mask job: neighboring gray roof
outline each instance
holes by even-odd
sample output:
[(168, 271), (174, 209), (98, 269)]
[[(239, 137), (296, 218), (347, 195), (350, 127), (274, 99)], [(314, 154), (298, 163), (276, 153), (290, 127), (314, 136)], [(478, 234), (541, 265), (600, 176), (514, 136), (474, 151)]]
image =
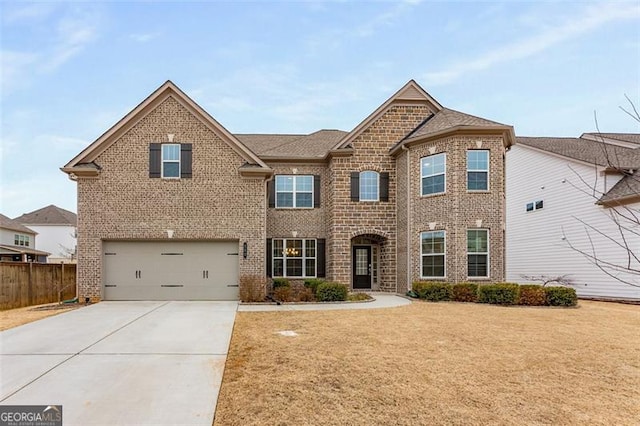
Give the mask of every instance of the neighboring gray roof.
[(0, 228), (2, 228), (29, 234), (36, 235), (37, 233), (18, 222), (4, 215), (0, 214)]
[(442, 131), (451, 128), (461, 126), (484, 126), (488, 127), (499, 126), (504, 126), (503, 124), (475, 116), (467, 114), (447, 108), (443, 108), (428, 119), (414, 131), (410, 135), (411, 138), (423, 136)]
[(10, 245), (0, 244), (0, 252), (3, 250), (15, 253), (24, 253), (38, 255), (44, 255), (49, 256), (51, 253), (27, 247)]
[(634, 197), (640, 197), (640, 170), (636, 170), (633, 174), (626, 175), (619, 181), (605, 194), (598, 200), (598, 204), (609, 204), (629, 198)]
[(625, 169), (637, 169), (640, 165), (640, 150), (624, 147), (583, 138), (551, 137), (516, 137), (516, 143), (528, 146), (599, 166), (608, 167), (610, 166)]
[(257, 134), (236, 134), (235, 136), (262, 159), (275, 158), (324, 158), (328, 153), (347, 133), (340, 130), (321, 130), (307, 135), (279, 134), (281, 135)]
[(72, 212), (53, 205), (50, 205), (43, 208), (27, 213), (15, 218), (14, 220), (25, 225), (65, 225), (76, 226), (77, 222), (77, 215)]
[(617, 140), (630, 143), (635, 144), (640, 146), (640, 134), (626, 133), (605, 133), (589, 132), (584, 134), (589, 136), (597, 138), (599, 136), (610, 139)]

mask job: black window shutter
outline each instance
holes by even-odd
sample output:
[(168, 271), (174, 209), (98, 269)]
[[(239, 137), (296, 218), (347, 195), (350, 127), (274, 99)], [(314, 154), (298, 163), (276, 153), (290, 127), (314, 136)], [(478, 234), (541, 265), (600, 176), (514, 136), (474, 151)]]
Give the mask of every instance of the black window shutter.
[(389, 195), (389, 173), (387, 172), (382, 172), (384, 173), (380, 173), (380, 201), (388, 201)]
[(317, 277), (323, 278), (326, 277), (326, 239), (317, 239)]
[(192, 178), (192, 144), (183, 143), (181, 146), (181, 178)]
[(149, 146), (149, 178), (161, 178), (161, 143), (151, 143)]
[(319, 175), (314, 175), (314, 208), (319, 208), (321, 205), (321, 176)]
[(359, 201), (359, 173), (357, 172), (352, 172), (351, 175), (351, 201)]
[(274, 178), (271, 180), (267, 182), (268, 202), (268, 207), (273, 208), (275, 207), (275, 175)]
[(266, 273), (267, 277), (272, 277), (272, 240), (270, 237), (266, 242), (266, 255), (267, 253), (266, 260)]

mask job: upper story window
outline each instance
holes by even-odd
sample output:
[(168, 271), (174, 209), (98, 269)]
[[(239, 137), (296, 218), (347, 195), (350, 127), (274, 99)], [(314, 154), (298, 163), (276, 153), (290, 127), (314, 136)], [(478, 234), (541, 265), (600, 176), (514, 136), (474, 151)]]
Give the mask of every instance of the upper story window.
[(469, 229), (467, 232), (467, 251), (468, 273), (468, 277), (474, 277), (479, 278), (488, 277), (489, 267), (489, 254), (488, 229)]
[(446, 235), (445, 231), (430, 231), (421, 233), (421, 278), (444, 278), (446, 269), (446, 254), (445, 247)]
[(314, 204), (314, 175), (278, 175), (275, 179), (275, 208), (313, 208)]
[(489, 160), (489, 150), (469, 150), (467, 153), (467, 189), (470, 191), (488, 191)]
[(360, 173), (359, 186), (360, 184), (359, 193), (359, 201), (379, 201), (379, 174), (374, 171), (364, 171)]
[(444, 193), (446, 186), (446, 156), (445, 152), (440, 154), (432, 155), (421, 159), (421, 195), (427, 195)]
[(175, 144), (171, 143), (167, 144), (155, 143), (149, 144), (149, 178), (156, 178), (177, 179), (182, 178), (192, 178), (192, 144), (188, 143)]
[(180, 144), (162, 144), (162, 178), (180, 178)]
[(15, 234), (14, 237), (14, 245), (17, 246), (24, 246), (29, 247), (30, 245), (30, 237), (25, 235)]
[(544, 208), (544, 201), (542, 200), (537, 200), (539, 201), (531, 202), (526, 204), (526, 211), (529, 212), (536, 210), (539, 210)]

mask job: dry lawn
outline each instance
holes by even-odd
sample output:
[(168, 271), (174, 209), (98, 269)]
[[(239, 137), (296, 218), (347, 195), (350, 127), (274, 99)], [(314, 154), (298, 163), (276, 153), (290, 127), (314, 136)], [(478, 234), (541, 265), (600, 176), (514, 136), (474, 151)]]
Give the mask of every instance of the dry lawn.
[[(506, 307), (471, 304), (413, 302), (410, 306), (389, 309), (346, 311), (238, 313), (215, 417), (214, 425), (380, 425), (591, 424), (640, 424), (640, 306), (581, 301), (577, 309)], [(293, 329), (299, 336), (289, 338), (276, 332)]]
[(6, 330), (11, 328), (65, 312), (78, 308), (78, 305), (69, 305), (48, 304), (44, 305), (32, 306), (0, 311), (0, 331)]

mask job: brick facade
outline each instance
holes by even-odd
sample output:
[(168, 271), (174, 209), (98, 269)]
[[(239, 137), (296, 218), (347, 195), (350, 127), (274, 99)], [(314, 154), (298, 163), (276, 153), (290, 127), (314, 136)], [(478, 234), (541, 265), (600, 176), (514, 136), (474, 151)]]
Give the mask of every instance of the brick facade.
[[(79, 296), (99, 300), (102, 296), (102, 240), (167, 240), (167, 229), (174, 230), (173, 240), (237, 240), (240, 244), (247, 242), (249, 255), (247, 259), (240, 257), (239, 274), (263, 274), (265, 269), (266, 211), (264, 180), (243, 178), (238, 175), (238, 169), (245, 161), (217, 135), (206, 127), (173, 98), (169, 97), (120, 138), (94, 161), (102, 168), (97, 179), (78, 179), (78, 278)], [(149, 179), (149, 142), (167, 142), (167, 134), (174, 134), (174, 142), (188, 142), (193, 144), (193, 179)]]
[[(399, 150), (394, 148), (440, 112), (434, 100), (419, 99), (420, 91), (413, 88), (407, 101), (391, 99), (373, 115), (363, 128), (355, 130), (344, 155), (327, 154), (324, 159), (304, 160), (272, 159), (261, 165), (251, 164), (242, 150), (225, 139), (224, 130), (213, 129), (191, 110), (178, 95), (169, 96), (155, 105), (91, 161), (100, 169), (93, 177), (78, 177), (78, 276), (79, 296), (98, 300), (103, 297), (102, 246), (104, 240), (167, 240), (167, 229), (174, 230), (174, 240), (187, 241), (233, 240), (241, 246), (247, 242), (248, 258), (239, 257), (239, 275), (265, 274), (267, 238), (313, 238), (326, 240), (326, 279), (352, 285), (352, 249), (354, 244), (371, 246), (376, 253), (377, 279), (372, 285), (372, 290), (405, 293), (413, 281), (420, 279), (421, 249), (420, 232), (435, 229), (446, 229), (446, 281), (467, 281), (466, 230), (478, 227), (490, 230), (490, 281), (504, 280), (504, 138), (503, 129), (492, 134), (454, 131), (439, 137), (417, 138)], [(305, 209), (280, 209), (268, 207), (268, 181), (281, 174), (320, 176), (320, 207)], [(192, 177), (177, 179), (149, 178), (149, 144), (167, 142), (171, 134), (174, 143), (192, 143)], [(389, 174), (388, 201), (351, 201), (351, 173), (369, 170)], [(446, 194), (421, 197), (420, 159), (428, 154), (447, 152)], [(480, 148), (490, 151), (489, 191), (471, 194), (466, 188), (466, 150)], [(247, 176), (240, 171), (253, 168), (267, 170), (268, 174)]]

